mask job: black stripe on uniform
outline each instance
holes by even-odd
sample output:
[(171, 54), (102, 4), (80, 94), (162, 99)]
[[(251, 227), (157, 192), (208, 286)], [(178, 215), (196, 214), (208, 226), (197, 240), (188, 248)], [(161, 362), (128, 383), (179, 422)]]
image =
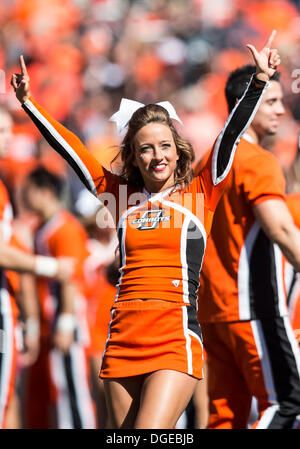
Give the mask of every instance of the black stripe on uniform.
[(292, 280), (290, 284), (289, 289), (287, 293), (287, 305), (289, 308), (293, 294), (293, 291), (296, 283), (297, 277), (297, 275), (294, 269), (293, 270), (293, 275)]
[(117, 287), (120, 283), (122, 273), (121, 269), (123, 265), (123, 259), (125, 255), (124, 253), (123, 255), (122, 240), (122, 236), (124, 231), (125, 233), (125, 228), (123, 227), (121, 222), (119, 223), (121, 224), (117, 232), (118, 239), (119, 245), (119, 267), (120, 267), (118, 271), (119, 271), (118, 280), (116, 285)]
[(46, 126), (45, 127), (24, 103), (22, 106), (25, 111), (29, 116), (44, 137), (51, 147), (61, 155), (67, 162), (70, 165), (86, 188), (93, 193), (91, 187), (84, 174), (78, 165), (75, 161), (60, 143), (55, 139)]
[(280, 315), (278, 307), (279, 299), (277, 284), (276, 273), (275, 254), (273, 244), (263, 231), (260, 229), (252, 248), (251, 256), (249, 266), (250, 271), (249, 276), (249, 294), (251, 315), (251, 319), (269, 318)]
[(196, 309), (193, 305), (185, 307), (187, 308), (188, 322), (188, 329), (190, 330), (197, 335), (200, 339), (203, 344), (203, 342), (202, 333), (200, 325), (197, 318)]
[[(244, 97), (234, 110), (233, 114), (228, 123), (220, 143), (217, 160), (217, 178), (221, 177), (228, 165), (232, 151), (235, 147), (235, 142), (237, 145), (237, 139), (247, 124), (261, 96), (262, 90), (266, 83), (259, 81), (254, 76), (250, 82)], [(262, 87), (257, 87), (258, 85)]]
[(191, 303), (195, 308), (197, 299), (197, 292), (199, 285), (199, 280), (201, 267), (204, 254), (204, 239), (201, 231), (194, 221), (190, 220), (188, 227), (187, 233), (186, 254), (186, 261), (188, 269), (188, 287), (189, 299)]
[(76, 393), (75, 386), (73, 380), (73, 372), (71, 362), (71, 356), (72, 355), (68, 354), (63, 356), (64, 365), (68, 388), (68, 397), (70, 404), (71, 414), (72, 416), (74, 429), (82, 429), (83, 427), (77, 403), (78, 403), (78, 398)]
[(300, 379), (295, 356), (287, 332), (283, 317), (276, 317), (276, 318), (260, 320), (270, 362), (274, 384), (279, 409), (274, 416), (267, 428), (274, 429), (287, 429), (292, 428), (296, 418), (300, 413)]

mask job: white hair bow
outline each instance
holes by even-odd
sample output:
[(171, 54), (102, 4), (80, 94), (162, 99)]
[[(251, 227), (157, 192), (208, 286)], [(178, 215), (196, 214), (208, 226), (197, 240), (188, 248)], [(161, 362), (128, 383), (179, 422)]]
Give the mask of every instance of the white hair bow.
[[(144, 104), (130, 99), (122, 98), (119, 110), (111, 116), (109, 120), (116, 122), (117, 128), (118, 133), (120, 133), (127, 127), (130, 120), (134, 112), (145, 105)], [(155, 104), (162, 106), (168, 111), (170, 118), (177, 120), (182, 126), (183, 124), (180, 119), (177, 114), (175, 109), (172, 104), (168, 101), (164, 101)]]

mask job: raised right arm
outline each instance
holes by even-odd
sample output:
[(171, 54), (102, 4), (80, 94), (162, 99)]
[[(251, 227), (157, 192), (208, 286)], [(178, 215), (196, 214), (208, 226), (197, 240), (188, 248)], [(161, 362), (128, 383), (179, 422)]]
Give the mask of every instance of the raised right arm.
[(52, 148), (60, 154), (74, 170), (86, 188), (92, 192), (96, 196), (107, 189), (110, 179), (113, 175), (102, 167), (100, 163), (92, 156), (78, 137), (54, 119), (35, 101), (30, 96), (21, 106), (31, 119)]
[(17, 99), (21, 102), (23, 108), (47, 141), (68, 163), (74, 170), (83, 183), (96, 197), (101, 193), (106, 191), (111, 192), (115, 190), (115, 186), (119, 183), (119, 178), (108, 171), (91, 155), (77, 136), (76, 136), (53, 118), (35, 101), (30, 97), (30, 82), (23, 56), (20, 56), (20, 62), (21, 74), (13, 74), (11, 82), (16, 94)]

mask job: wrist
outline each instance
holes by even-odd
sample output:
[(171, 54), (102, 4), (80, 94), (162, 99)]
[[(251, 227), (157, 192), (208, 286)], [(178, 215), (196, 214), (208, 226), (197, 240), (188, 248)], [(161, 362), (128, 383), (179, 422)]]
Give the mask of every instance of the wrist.
[(27, 95), (22, 97), (18, 97), (17, 95), (17, 98), (22, 105), (30, 98), (31, 94), (30, 93)]
[(25, 324), (25, 332), (27, 336), (33, 338), (38, 339), (40, 335), (40, 325), (39, 320), (38, 318), (30, 317), (26, 319)]
[(254, 76), (256, 79), (257, 80), (265, 83), (269, 81), (269, 77), (266, 73), (262, 72), (259, 72), (254, 75)]
[(56, 330), (63, 333), (73, 333), (76, 327), (76, 317), (71, 313), (61, 313), (58, 317), (56, 325)]
[(35, 256), (35, 263), (34, 270), (36, 275), (41, 276), (49, 277), (53, 277), (57, 274), (58, 268), (58, 262), (55, 258), (43, 256)]

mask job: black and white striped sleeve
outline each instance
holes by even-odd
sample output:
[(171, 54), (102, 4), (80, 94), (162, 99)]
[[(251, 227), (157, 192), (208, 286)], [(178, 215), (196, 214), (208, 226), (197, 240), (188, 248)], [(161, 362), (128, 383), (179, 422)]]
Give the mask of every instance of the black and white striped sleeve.
[(258, 80), (253, 74), (242, 97), (238, 102), (230, 114), (225, 124), (214, 145), (212, 157), (212, 181), (215, 186), (224, 180), (228, 174), (231, 168), (237, 146), (243, 134), (250, 125), (260, 105), (264, 93), (269, 83)]
[(110, 189), (114, 175), (105, 169), (101, 165), (87, 149), (77, 136), (70, 131), (58, 122), (33, 99), (29, 98), (23, 103), (22, 107), (27, 114), (53, 149), (60, 154), (73, 169), (87, 189), (97, 197), (102, 192)]

